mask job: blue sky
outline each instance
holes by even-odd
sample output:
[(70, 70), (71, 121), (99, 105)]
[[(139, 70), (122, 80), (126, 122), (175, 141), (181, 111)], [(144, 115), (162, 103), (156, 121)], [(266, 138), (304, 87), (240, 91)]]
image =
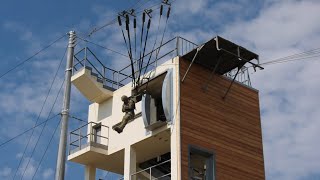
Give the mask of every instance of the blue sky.
[[(168, 39), (178, 35), (199, 43), (203, 42), (215, 36), (220, 35), (244, 46), (259, 54), (262, 62), (308, 50), (320, 47), (320, 2), (316, 0), (259, 0), (255, 1), (241, 0), (220, 1), (216, 0), (176, 0), (172, 6), (172, 13), (166, 37)], [(320, 134), (320, 103), (319, 99), (320, 85), (319, 80), (320, 72), (318, 68), (320, 62), (315, 59), (304, 61), (266, 66), (265, 70), (251, 74), (252, 83), (254, 87), (260, 91), (260, 101), (266, 174), (267, 179), (278, 180), (309, 180), (320, 179), (320, 145), (318, 138)], [(0, 75), (9, 69), (49, 43), (70, 30), (76, 30), (82, 37), (93, 29), (113, 19), (116, 13), (135, 4), (139, 0), (128, 0), (106, 1), (97, 0), (83, 1), (46, 1), (42, 0), (24, 1), (13, 0), (2, 2), (0, 8), (0, 54), (1, 60)], [(0, 79), (0, 113), (2, 126), (0, 128), (0, 143), (33, 126), (59, 63), (67, 43), (67, 39), (63, 39), (46, 51), (13, 72)], [(0, 179), (12, 179), (30, 134), (29, 133), (0, 148)], [(29, 157), (42, 127), (36, 128), (22, 165), (17, 174), (16, 179), (20, 179), (23, 168), (30, 158), (30, 162), (23, 179), (31, 179), (58, 120), (48, 122), (33, 157)], [(124, 53), (125, 49), (119, 28), (115, 24), (92, 35), (91, 40)], [(53, 179), (57, 150), (58, 132), (34, 179)], [(86, 120), (88, 102), (77, 90), (72, 89), (71, 114)], [(64, 63), (59, 71), (57, 79), (54, 84), (51, 95), (40, 117), (41, 122), (47, 118), (49, 111), (63, 79)], [(101, 49), (97, 49), (100, 55), (106, 57), (105, 63), (113, 67), (121, 67), (129, 61), (122, 57)], [(83, 179), (83, 166), (68, 162), (66, 175), (67, 179)], [(61, 108), (61, 94), (57, 103), (52, 114), (59, 112)], [(70, 129), (77, 127), (82, 123), (70, 119)], [(156, 0), (141, 0), (141, 2), (148, 2), (147, 7), (160, 1)], [(98, 172), (98, 177), (102, 178), (106, 172)], [(85, 45), (80, 43), (78, 47)]]

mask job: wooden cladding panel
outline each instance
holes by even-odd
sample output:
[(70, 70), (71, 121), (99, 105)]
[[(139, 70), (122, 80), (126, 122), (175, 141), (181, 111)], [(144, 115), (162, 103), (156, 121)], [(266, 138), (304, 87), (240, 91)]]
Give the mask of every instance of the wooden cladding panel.
[[(185, 80), (181, 85), (180, 93), (181, 95), (180, 103), (181, 117), (181, 146), (182, 180), (188, 180), (188, 152), (189, 144), (214, 151), (215, 155), (215, 175), (217, 180), (240, 180), (265, 179), (262, 140), (258, 92), (252, 89), (238, 83), (234, 83), (227, 97), (222, 99), (232, 80), (217, 75), (208, 83), (211, 71), (197, 64), (193, 64)], [(190, 62), (180, 58), (180, 77), (183, 77)], [(207, 90), (203, 91), (207, 83), (208, 85)]]

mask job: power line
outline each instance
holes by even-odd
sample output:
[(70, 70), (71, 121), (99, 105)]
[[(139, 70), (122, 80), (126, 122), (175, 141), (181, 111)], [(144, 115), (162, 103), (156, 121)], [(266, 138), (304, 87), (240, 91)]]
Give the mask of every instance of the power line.
[(264, 66), (268, 65), (277, 64), (289, 62), (296, 61), (304, 60), (317, 57), (320, 57), (320, 55), (315, 55), (317, 56), (312, 56), (300, 58), (293, 59), (281, 61), (278, 61), (270, 63), (263, 64)]
[[(21, 178), (22, 180), (25, 173), (30, 162), (30, 160), (32, 157), (39, 142), (45, 128), (47, 124), (47, 121), (42, 128), (38, 138), (34, 147), (31, 154), (29, 159), (28, 160), (27, 165), (26, 165), (23, 173)], [(52, 112), (56, 104), (58, 98), (62, 89), (64, 82), (65, 81), (63, 81), (58, 92), (53, 104), (48, 115), (47, 120), (50, 116), (50, 115)], [(63, 61), (63, 58), (62, 59)], [(61, 66), (61, 63), (60, 64)]]
[[(107, 27), (116, 23), (117, 22), (117, 18), (115, 18), (105, 24), (97, 28), (92, 28), (94, 29), (89, 32), (91, 33), (88, 33), (87, 37), (90, 37), (95, 33)], [(135, 4), (135, 5), (128, 8), (129, 9), (138, 9), (149, 2), (151, 1), (149, 0), (147, 0), (147, 1), (136, 8), (133, 8), (137, 5), (138, 5), (140, 0)], [(154, 5), (153, 5), (150, 7), (148, 8), (156, 7), (154, 6), (158, 5), (162, 3), (158, 3)], [(136, 14), (138, 14), (142, 12), (144, 11), (142, 11), (138, 13)]]
[[(35, 125), (37, 124), (40, 119), (40, 117), (43, 111), (45, 105), (51, 92), (52, 88), (57, 76), (59, 70), (62, 63), (62, 61), (66, 53), (66, 51), (65, 51), (63, 56), (60, 61), (59, 65), (53, 78), (51, 84), (44, 101), (42, 105), (41, 109), (36, 120)], [(17, 174), (19, 168), (26, 153), (26, 151), (30, 143), (32, 137), (34, 133), (34, 129), (33, 128), (31, 135), (29, 137), (28, 141), (26, 145), (22, 156), (21, 156), (19, 164), (17, 168), (13, 177), (13, 180)]]
[[(90, 37), (95, 33), (105, 28), (106, 27), (107, 27), (116, 23), (117, 22), (117, 18), (115, 18), (113, 19), (107, 23), (97, 28), (95, 28), (92, 30), (90, 32), (87, 36), (88, 37)], [(138, 1), (138, 2), (129, 8), (130, 9), (134, 8), (137, 4), (139, 4), (141, 0)]]
[[(288, 62), (304, 60), (312, 58), (320, 57), (320, 48), (316, 48), (314, 49), (302, 52), (295, 54), (294, 54), (280, 58), (279, 58), (265, 62), (266, 63), (261, 63), (258, 65), (264, 66), (268, 65), (279, 64)], [(250, 66), (247, 68), (253, 67), (255, 66)]]
[[(143, 1), (141, 0), (137, 0), (139, 1), (132, 5), (133, 6), (129, 9), (139, 9), (143, 4), (142, 4), (139, 6), (138, 5)], [(146, 0), (146, 2), (144, 4), (145, 4), (150, 0)], [(137, 5), (138, 7), (136, 7)]]
[(21, 133), (15, 136), (0, 144), (0, 148), (1, 147), (12, 141), (21, 136), (25, 134), (39, 126), (40, 126), (45, 123), (53, 119), (57, 116), (61, 114), (59, 113), (55, 115), (45, 121), (44, 121), (40, 123), (35, 126), (32, 126), (34, 127), (28, 129)]
[(32, 178), (32, 180), (33, 180), (36, 175), (36, 173), (37, 173), (42, 162), (50, 146), (56, 132), (61, 122), (61, 117), (59, 121), (59, 122), (56, 127), (49, 141), (48, 145), (47, 145), (45, 150), (40, 160), (38, 165)]
[(280, 58), (273, 60), (268, 61), (264, 63), (259, 64), (261, 65), (268, 65), (272, 64), (281, 63), (287, 62), (300, 60), (305, 59), (313, 58), (315, 57), (319, 57), (320, 55), (320, 48), (315, 48), (317, 49), (314, 49), (307, 51), (291, 55), (281, 58)]
[(129, 56), (115, 50), (113, 50), (109, 48), (104, 46), (88, 40), (80, 37), (76, 37), (83, 41), (87, 42), (94, 45), (107, 50), (112, 52), (116, 53), (125, 57), (129, 57)]
[(60, 37), (55, 40), (54, 41), (43, 48), (28, 58), (24, 60), (18, 64), (14, 67), (9, 70), (1, 75), (0, 74), (0, 79), (9, 73), (25, 63), (26, 62), (30, 60), (36, 56), (50, 47), (66, 36), (67, 35), (64, 35)]
[(87, 123), (87, 121), (81, 119), (71, 115), (69, 117), (73, 119), (78, 120), (78, 121)]
[(114, 18), (114, 19), (104, 25), (97, 28), (95, 28), (86, 36), (90, 37), (95, 33), (103, 29), (108, 26), (112, 25), (116, 23), (116, 18)]

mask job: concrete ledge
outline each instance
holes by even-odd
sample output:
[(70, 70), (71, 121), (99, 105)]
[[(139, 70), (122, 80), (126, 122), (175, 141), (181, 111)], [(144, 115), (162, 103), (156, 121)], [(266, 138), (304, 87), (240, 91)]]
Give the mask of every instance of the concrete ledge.
[(113, 95), (113, 91), (115, 91), (110, 88), (106, 89), (103, 84), (104, 83), (98, 82), (98, 81), (97, 77), (92, 75), (91, 70), (85, 69), (87, 68), (82, 68), (82, 69), (78, 71), (71, 77), (71, 81), (76, 87), (89, 101), (93, 102), (100, 103), (112, 97)]

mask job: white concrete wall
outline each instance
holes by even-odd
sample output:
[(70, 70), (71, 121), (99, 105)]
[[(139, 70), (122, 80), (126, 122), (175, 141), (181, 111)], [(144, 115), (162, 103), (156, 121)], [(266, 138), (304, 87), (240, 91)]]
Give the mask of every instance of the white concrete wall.
[[(89, 113), (88, 118), (89, 122), (100, 122), (104, 125), (109, 127), (109, 132), (105, 131), (103, 127), (102, 132), (102, 136), (109, 137), (108, 150), (109, 154), (111, 154), (125, 148), (129, 145), (133, 144), (151, 136), (151, 133), (145, 129), (142, 117), (140, 117), (129, 123), (127, 125), (122, 133), (118, 134), (116, 131), (112, 130), (112, 126), (120, 122), (124, 114), (122, 111), (122, 107), (123, 103), (121, 100), (121, 96), (124, 95), (131, 96), (131, 82), (125, 86), (115, 91), (112, 98), (109, 99), (100, 104), (94, 103), (89, 106)], [(178, 68), (177, 63), (179, 58), (177, 58), (168, 61), (161, 65), (159, 65), (157, 69), (146, 74), (152, 78), (157, 76), (163, 73), (169, 69), (174, 69)], [(136, 104), (136, 108), (135, 113), (141, 112), (141, 102)], [(176, 78), (177, 77), (174, 72), (172, 77)], [(173, 88), (177, 88), (175, 83)], [(176, 106), (174, 106), (174, 113), (175, 111)], [(176, 97), (175, 93), (172, 97)], [(173, 82), (177, 82), (174, 79)]]
[[(102, 128), (102, 136), (109, 137), (108, 144), (108, 155), (118, 151), (129, 147), (133, 144), (149, 137), (153, 135), (164, 128), (161, 128), (152, 132), (147, 131), (145, 128), (142, 117), (140, 117), (129, 123), (127, 125), (124, 129), (124, 131), (120, 134), (113, 130), (112, 126), (120, 122), (124, 114), (121, 110), (123, 103), (121, 100), (121, 96), (124, 95), (131, 96), (131, 83), (117, 90), (113, 94), (113, 98), (107, 100), (100, 104), (94, 103), (89, 106), (88, 122), (100, 122), (104, 125), (109, 127), (109, 131), (106, 131), (105, 128)], [(148, 76), (155, 77), (163, 73), (169, 69), (172, 69), (173, 74), (172, 88), (173, 86), (173, 96), (174, 102), (172, 106), (174, 110), (172, 110), (174, 118), (167, 126), (171, 131), (171, 147), (172, 167), (171, 165), (172, 173), (172, 179), (180, 179), (180, 135), (179, 120), (180, 116), (179, 105), (179, 88), (180, 84), (179, 77), (179, 58), (177, 57), (158, 66), (156, 70), (147, 73)], [(141, 112), (141, 102), (136, 104), (136, 109), (135, 114)], [(106, 141), (102, 141), (103, 143), (107, 143)]]

